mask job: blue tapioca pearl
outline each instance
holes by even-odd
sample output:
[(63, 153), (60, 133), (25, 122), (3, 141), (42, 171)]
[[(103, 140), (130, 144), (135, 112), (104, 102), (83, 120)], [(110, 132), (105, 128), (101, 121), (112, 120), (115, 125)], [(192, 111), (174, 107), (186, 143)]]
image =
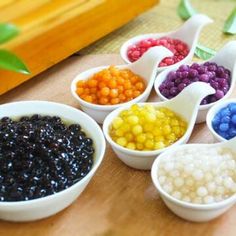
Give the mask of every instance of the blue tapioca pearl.
[(227, 123), (221, 123), (219, 126), (219, 130), (223, 132), (227, 131), (229, 128), (229, 124)]
[(232, 115), (231, 118), (231, 122), (234, 124), (236, 124), (236, 115)]
[(225, 138), (226, 134), (226, 133), (219, 130), (217, 133), (219, 135), (224, 138)]
[(236, 114), (236, 103), (232, 103), (228, 105), (228, 107), (232, 113)]
[(230, 116), (227, 115), (227, 116), (222, 117), (221, 119), (221, 123), (230, 123), (231, 119)]
[(234, 128), (230, 128), (229, 133), (228, 131), (230, 138), (232, 138), (236, 136), (236, 129)]
[(216, 126), (214, 125), (219, 125), (221, 121), (221, 119), (219, 115), (217, 115), (213, 118), (212, 123), (212, 125)]
[(226, 107), (226, 108), (221, 109), (220, 112), (221, 117), (228, 116), (230, 116), (231, 112), (230, 112), (229, 108)]

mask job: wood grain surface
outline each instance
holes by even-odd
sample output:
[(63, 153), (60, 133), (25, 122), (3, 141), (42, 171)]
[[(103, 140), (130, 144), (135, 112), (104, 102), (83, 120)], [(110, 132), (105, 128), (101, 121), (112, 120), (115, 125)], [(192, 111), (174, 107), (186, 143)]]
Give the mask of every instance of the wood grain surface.
[(158, 0), (89, 0), (39, 0), (35, 1), (29, 0), (0, 0), (0, 22), (9, 22), (15, 24), (20, 29), (20, 35), (7, 43), (0, 46), (4, 48), (12, 51), (24, 60), (31, 72), (30, 76), (2, 70), (0, 72), (0, 94), (1, 94), (27, 80), (41, 72), (93, 42), (123, 25), (158, 2)]
[[(69, 207), (56, 215), (46, 219), (38, 221), (26, 223), (12, 223), (0, 221), (0, 235), (5, 236), (116, 236), (208, 236), (236, 236), (236, 226), (235, 222), (236, 214), (236, 206), (232, 207), (227, 213), (217, 219), (207, 223), (192, 223), (181, 219), (168, 210), (160, 198), (152, 183), (150, 175), (150, 171), (140, 171), (128, 167), (119, 160), (107, 144), (106, 154), (103, 162), (91, 182), (79, 198)], [(78, 108), (79, 106), (70, 93), (70, 84), (75, 75), (91, 67), (109, 64), (121, 64), (122, 61), (118, 55), (93, 55), (82, 57), (72, 57), (57, 65), (42, 74), (0, 97), (0, 103), (3, 103), (22, 100), (45, 100), (58, 102), (67, 104)], [(212, 143), (213, 139), (205, 124), (195, 126), (190, 142)], [(153, 92), (149, 100), (157, 100)]]

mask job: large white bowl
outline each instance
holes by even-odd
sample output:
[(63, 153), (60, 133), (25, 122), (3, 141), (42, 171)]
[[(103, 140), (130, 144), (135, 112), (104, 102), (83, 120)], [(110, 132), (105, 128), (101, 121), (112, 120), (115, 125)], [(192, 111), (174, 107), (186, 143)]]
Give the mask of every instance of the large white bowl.
[(152, 180), (162, 199), (168, 208), (177, 215), (182, 218), (191, 221), (198, 222), (202, 222), (209, 221), (219, 216), (224, 213), (236, 203), (236, 193), (227, 199), (221, 201), (216, 203), (208, 204), (197, 204), (185, 202), (177, 199), (173, 197), (169, 194), (163, 190), (158, 180), (158, 168), (160, 161), (168, 157), (168, 155), (174, 154), (178, 150), (186, 148), (184, 147), (193, 148), (198, 148), (212, 146), (210, 147), (215, 147), (221, 145), (225, 147), (230, 148), (235, 152), (236, 148), (235, 143), (236, 139), (226, 142), (222, 143), (208, 144), (188, 144), (174, 147), (166, 152), (162, 153), (154, 162), (151, 170), (151, 174)]
[(211, 107), (207, 114), (206, 121), (208, 128), (212, 134), (215, 140), (220, 141), (226, 141), (226, 139), (221, 136), (213, 129), (212, 124), (213, 119), (218, 112), (223, 108), (224, 108), (231, 103), (236, 103), (236, 99), (234, 98), (230, 99), (224, 100), (218, 102), (218, 103)]
[(81, 194), (95, 173), (102, 161), (105, 151), (105, 140), (102, 132), (100, 128), (94, 120), (84, 113), (72, 107), (58, 103), (43, 101), (24, 101), (20, 102), (17, 102), (0, 105), (0, 119), (5, 116), (14, 117), (26, 116), (36, 114), (58, 116), (71, 122), (80, 124), (84, 131), (93, 139), (95, 148), (95, 155), (93, 167), (89, 173), (82, 179), (78, 182), (67, 189), (49, 196), (33, 200), (13, 202), (0, 202), (0, 219), (12, 221), (29, 221), (41, 219), (57, 213), (71, 204)]
[[(234, 88), (236, 80), (236, 41), (230, 41), (222, 48), (220, 49), (214, 57), (201, 63), (201, 64), (208, 61), (210, 62), (214, 62), (220, 66), (223, 66), (231, 71), (231, 81), (230, 88), (223, 98), (213, 103), (208, 104), (204, 105), (200, 105), (199, 110), (199, 111), (196, 123), (201, 123), (206, 121), (206, 117), (207, 113), (212, 106), (229, 97), (231, 94)], [(174, 67), (166, 70), (157, 75), (154, 85), (155, 90), (158, 96), (163, 101), (169, 100), (167, 98), (162, 95), (159, 89), (160, 85), (167, 79), (167, 75), (172, 71), (176, 71), (179, 67)]]

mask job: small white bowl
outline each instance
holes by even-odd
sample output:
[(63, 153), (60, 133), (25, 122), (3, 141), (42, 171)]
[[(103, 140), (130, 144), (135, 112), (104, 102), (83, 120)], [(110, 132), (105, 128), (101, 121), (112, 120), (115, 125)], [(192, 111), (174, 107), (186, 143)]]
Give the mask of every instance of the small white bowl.
[(82, 109), (99, 123), (103, 123), (106, 116), (112, 111), (117, 108), (126, 104), (134, 104), (138, 102), (143, 102), (147, 100), (150, 93), (152, 89), (157, 71), (157, 66), (162, 59), (168, 56), (173, 55), (169, 50), (162, 46), (154, 47), (150, 50), (144, 54), (144, 56), (137, 61), (131, 64), (127, 65), (120, 65), (115, 68), (122, 69), (130, 69), (133, 73), (138, 75), (142, 77), (146, 83), (146, 88), (144, 92), (140, 95), (132, 100), (128, 102), (115, 105), (99, 105), (90, 103), (80, 98), (80, 97), (76, 92), (76, 85), (78, 81), (82, 80), (86, 80), (96, 73), (100, 71), (109, 67), (110, 66), (102, 66), (90, 69), (79, 74), (75, 78), (72, 82), (71, 87), (71, 92), (74, 97), (80, 104)]
[(233, 99), (229, 99), (220, 101), (216, 104), (210, 108), (207, 114), (206, 121), (208, 128), (212, 134), (215, 140), (220, 141), (226, 141), (226, 139), (221, 136), (213, 129), (212, 124), (213, 119), (218, 112), (223, 108), (225, 108), (228, 104), (232, 103), (236, 103), (236, 99), (234, 97)]
[(194, 54), (194, 53), (200, 33), (203, 27), (208, 24), (213, 22), (214, 21), (207, 16), (202, 14), (196, 14), (193, 16), (184, 23), (178, 30), (169, 32), (161, 33), (155, 33), (145, 34), (139, 35), (130, 39), (123, 44), (120, 50), (120, 54), (123, 60), (127, 63), (131, 63), (127, 56), (128, 48), (133, 45), (145, 39), (152, 38), (157, 39), (163, 37), (168, 37), (181, 40), (187, 44), (190, 50), (189, 53), (184, 59), (177, 63), (173, 65), (164, 67), (160, 67), (158, 68), (158, 72), (160, 72), (168, 68), (173, 68), (189, 62), (191, 61)]
[(184, 135), (177, 141), (170, 146), (162, 149), (150, 151), (141, 151), (128, 149), (121, 146), (116, 143), (112, 139), (109, 134), (109, 128), (112, 122), (120, 113), (122, 111), (131, 108), (129, 104), (121, 107), (115, 110), (108, 115), (104, 121), (103, 126), (103, 131), (106, 138), (113, 150), (117, 155), (119, 159), (129, 166), (138, 169), (148, 170), (151, 169), (152, 164), (156, 157), (161, 153), (172, 148), (174, 146), (182, 144), (187, 142), (192, 132), (195, 122), (197, 116), (198, 108), (201, 100), (207, 95), (214, 93), (215, 90), (210, 86), (205, 83), (201, 82), (197, 82), (188, 86), (177, 96), (173, 99), (168, 101), (152, 103), (139, 103), (140, 107), (146, 104), (150, 104), (156, 107), (166, 107), (178, 114), (188, 123), (188, 127)]
[(74, 123), (79, 123), (85, 132), (93, 139), (95, 148), (95, 155), (93, 167), (89, 173), (82, 179), (70, 187), (60, 192), (41, 198), (27, 201), (7, 202), (0, 202), (0, 219), (11, 221), (16, 221), (20, 222), (25, 221), (29, 221), (41, 219), (55, 214), (67, 207), (81, 194), (95, 173), (102, 161), (104, 156), (106, 143), (102, 132), (100, 128), (94, 120), (82, 112), (72, 107), (58, 103), (43, 101), (23, 101), (21, 102), (17, 102), (0, 105), (0, 119), (5, 116), (16, 117), (26, 116), (36, 114), (58, 116)]
[(170, 210), (180, 217), (187, 220), (197, 222), (202, 222), (209, 221), (219, 216), (224, 213), (236, 203), (236, 194), (232, 196), (227, 199), (220, 202), (209, 204), (200, 204), (188, 203), (177, 199), (173, 197), (164, 191), (161, 186), (158, 180), (158, 168), (160, 161), (164, 158), (168, 158), (167, 156), (174, 153), (178, 150), (183, 149), (186, 147), (191, 148), (191, 147), (195, 148), (208, 147), (215, 147), (221, 145), (225, 147), (229, 148), (235, 152), (236, 150), (236, 144), (235, 146), (236, 139), (234, 138), (229, 141), (221, 143), (209, 144), (188, 144), (175, 147), (161, 154), (154, 162), (151, 170), (151, 174), (152, 180), (163, 201)]
[[(207, 61), (211, 62), (215, 62), (218, 66), (223, 66), (231, 71), (231, 83), (229, 91), (226, 93), (224, 97), (217, 101), (216, 102), (204, 105), (200, 105), (199, 110), (199, 112), (196, 123), (201, 123), (206, 121), (206, 116), (209, 109), (215, 104), (229, 97), (232, 92), (233, 91), (236, 80), (236, 41), (230, 41), (222, 48), (221, 48), (213, 58), (209, 60), (207, 60), (201, 63), (202, 64)], [(177, 70), (178, 68), (179, 67), (175, 68), (168, 69), (164, 71), (157, 75), (154, 85), (155, 90), (158, 96), (163, 101), (169, 100), (167, 98), (162, 95), (159, 89), (160, 85), (167, 79), (167, 74), (168, 76), (169, 72)]]

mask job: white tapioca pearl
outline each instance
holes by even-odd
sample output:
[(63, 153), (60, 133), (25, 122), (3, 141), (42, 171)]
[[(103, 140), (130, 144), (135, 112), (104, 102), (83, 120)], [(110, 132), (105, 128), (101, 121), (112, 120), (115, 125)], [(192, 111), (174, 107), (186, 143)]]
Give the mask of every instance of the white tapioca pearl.
[(172, 196), (177, 199), (180, 199), (182, 196), (181, 192), (177, 191), (176, 191), (172, 193)]
[(171, 193), (173, 190), (173, 186), (169, 184), (165, 184), (164, 186), (163, 184), (163, 190), (168, 193)]
[(223, 184), (223, 178), (221, 176), (217, 176), (215, 179), (216, 184), (221, 185)]
[(196, 197), (193, 199), (193, 203), (200, 204), (202, 204), (202, 200), (201, 197)]
[(213, 175), (210, 173), (206, 173), (204, 177), (204, 181), (205, 180), (208, 182), (212, 180), (213, 179)]
[(204, 187), (202, 186), (197, 189), (197, 194), (199, 197), (203, 197), (207, 195), (208, 193), (207, 189)]
[(231, 177), (228, 177), (224, 179), (223, 182), (224, 187), (230, 189), (232, 186), (233, 185), (233, 181)]
[(189, 189), (185, 187), (183, 187), (181, 191), (183, 194), (187, 195), (189, 193)]
[(160, 184), (163, 184), (166, 180), (166, 176), (162, 176), (164, 175), (160, 176), (159, 177), (158, 179)]
[(171, 177), (176, 177), (180, 176), (180, 172), (177, 170), (173, 170), (169, 173)]
[(186, 185), (190, 187), (194, 185), (194, 183), (193, 179), (190, 178), (185, 181)]
[(207, 188), (208, 192), (212, 193), (216, 191), (216, 184), (214, 182), (210, 182), (207, 184)]
[(192, 173), (194, 169), (194, 165), (192, 164), (188, 164), (184, 167), (184, 171), (189, 174), (191, 174)]
[(225, 191), (224, 187), (220, 186), (217, 186), (216, 191), (217, 194), (222, 195), (223, 195)]
[(217, 162), (215, 166), (213, 166), (213, 168), (212, 173), (216, 175), (219, 175), (220, 171), (219, 166), (218, 168), (218, 164)]
[(169, 162), (165, 164), (164, 169), (164, 170), (168, 172), (168, 171), (172, 171), (174, 168), (174, 163), (173, 162)]
[(203, 200), (205, 201), (203, 202), (207, 204), (214, 203), (214, 197), (209, 195), (210, 196), (205, 196)]
[(189, 195), (190, 198), (193, 199), (197, 196), (196, 195), (194, 192), (191, 192)]
[(174, 180), (174, 184), (176, 187), (180, 187), (184, 185), (184, 180), (182, 178), (178, 177)]
[(194, 179), (197, 180), (201, 180), (203, 177), (204, 176), (202, 171), (200, 170), (195, 170), (192, 175), (193, 175)]
[(186, 196), (185, 196), (181, 199), (186, 202), (191, 202), (191, 201), (190, 197)]

